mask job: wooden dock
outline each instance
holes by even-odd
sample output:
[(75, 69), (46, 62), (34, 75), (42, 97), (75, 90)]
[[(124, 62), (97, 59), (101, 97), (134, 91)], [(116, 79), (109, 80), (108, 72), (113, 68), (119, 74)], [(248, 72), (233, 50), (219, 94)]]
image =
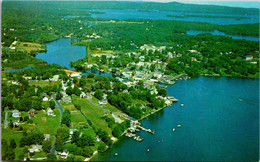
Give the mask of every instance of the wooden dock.
[(136, 127), (138, 127), (142, 130), (148, 132), (152, 134), (154, 134), (154, 131), (150, 130), (152, 129), (147, 129), (139, 125)]

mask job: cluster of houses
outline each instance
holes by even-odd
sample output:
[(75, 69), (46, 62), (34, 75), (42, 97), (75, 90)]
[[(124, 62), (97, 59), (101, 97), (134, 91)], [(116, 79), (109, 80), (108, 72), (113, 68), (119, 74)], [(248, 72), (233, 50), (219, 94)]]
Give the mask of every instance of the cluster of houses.
[(148, 52), (149, 51), (153, 51), (153, 54), (156, 50), (161, 52), (163, 52), (161, 51), (166, 49), (166, 46), (162, 46), (158, 47), (154, 46), (150, 46), (145, 44), (139, 48), (142, 50), (146, 50)]
[(87, 38), (91, 40), (94, 39), (103, 38), (95, 33), (91, 34), (93, 35), (86, 35)]
[[(15, 118), (19, 118), (21, 117), (21, 113), (17, 110), (13, 110), (12, 113), (12, 117)], [(32, 117), (36, 115), (37, 113), (38, 112), (34, 109), (30, 109), (28, 112), (29, 117)], [(48, 107), (46, 110), (48, 116), (56, 116), (51, 108)], [(21, 120), (14, 119), (16, 120), (12, 120), (13, 126), (19, 126), (19, 121)]]
[(14, 49), (12, 50), (16, 49), (16, 44), (17, 46), (18, 41), (14, 40), (16, 41), (12, 42), (12, 43), (9, 48), (10, 49)]

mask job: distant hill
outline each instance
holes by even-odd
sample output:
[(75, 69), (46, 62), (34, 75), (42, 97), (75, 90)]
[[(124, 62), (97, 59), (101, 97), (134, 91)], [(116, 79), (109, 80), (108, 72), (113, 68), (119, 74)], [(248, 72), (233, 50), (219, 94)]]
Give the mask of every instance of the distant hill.
[[(17, 2), (13, 1), (10, 3), (26, 3), (30, 6), (34, 5), (38, 6), (39, 4), (44, 6), (45, 4), (54, 7), (54, 4), (56, 7), (63, 8), (86, 9), (109, 9), (138, 10), (143, 11), (156, 10), (169, 11), (184, 12), (205, 13), (209, 13), (230, 14), (240, 14), (245, 15), (243, 14), (252, 15), (259, 15), (259, 9), (253, 8), (245, 8), (231, 7), (212, 5), (205, 5), (187, 4), (175, 2), (164, 3), (154, 2), (145, 2), (141, 3), (137, 2), (121, 1), (15, 1)], [(4, 1), (3, 4), (4, 7), (4, 3), (8, 1)]]

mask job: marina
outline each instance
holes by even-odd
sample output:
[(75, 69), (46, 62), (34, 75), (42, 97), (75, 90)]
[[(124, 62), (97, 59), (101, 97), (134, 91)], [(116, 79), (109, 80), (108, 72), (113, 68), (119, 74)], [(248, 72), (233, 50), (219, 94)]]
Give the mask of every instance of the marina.
[(131, 127), (127, 129), (124, 133), (125, 136), (130, 138), (134, 138), (133, 139), (140, 142), (144, 140), (145, 139), (141, 137), (133, 133), (138, 132), (141, 130), (152, 134), (153, 135), (154, 135), (154, 131), (150, 130), (152, 129), (147, 129), (141, 126), (142, 125), (138, 122), (132, 122), (131, 125)]

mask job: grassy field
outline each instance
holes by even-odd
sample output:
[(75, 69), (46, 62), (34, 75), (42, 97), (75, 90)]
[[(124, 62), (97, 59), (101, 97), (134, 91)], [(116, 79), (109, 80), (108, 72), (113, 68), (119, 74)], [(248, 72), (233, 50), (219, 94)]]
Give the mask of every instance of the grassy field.
[(29, 82), (29, 85), (32, 86), (33, 86), (33, 85), (42, 87), (47, 86), (52, 86), (57, 85), (58, 86), (59, 85), (59, 81), (50, 82), (48, 81), (40, 80), (42, 81), (33, 82)]
[(35, 125), (35, 129), (40, 131), (41, 132), (45, 134), (48, 134), (55, 135), (57, 131), (60, 120), (60, 114), (59, 110), (55, 109), (56, 110), (53, 110), (55, 115), (56, 115), (55, 117), (51, 116), (47, 116), (47, 114), (42, 111), (38, 111), (38, 114), (33, 117), (32, 118), (33, 122)]
[[(109, 104), (100, 105), (102, 107), (106, 109), (111, 111), (112, 112), (122, 112), (116, 108), (108, 103)], [(92, 100), (95, 104), (99, 105), (99, 104), (99, 100), (93, 96), (92, 95)]]
[(78, 111), (72, 103), (62, 103), (62, 106), (64, 110), (69, 110), (71, 113), (71, 127), (74, 128), (80, 128), (82, 126), (86, 125), (87, 122), (83, 115), (81, 114), (79, 110)]
[(63, 102), (61, 103), (64, 110), (74, 111), (78, 111), (77, 110), (73, 104), (71, 103), (65, 103)]
[(92, 121), (93, 125), (94, 125), (98, 128), (102, 128), (100, 129), (107, 131), (111, 136), (111, 130), (108, 126), (105, 120), (101, 119), (102, 116), (107, 112), (101, 109), (90, 103), (87, 99), (83, 99), (77, 98), (75, 102), (80, 105), (81, 105), (81, 111), (84, 113), (87, 118), (88, 119)]
[(42, 45), (37, 43), (27, 42), (20, 42), (17, 46), (18, 50), (21, 51), (25, 51), (29, 53), (32, 51), (45, 51), (46, 47), (45, 49), (45, 46)]
[(21, 148), (19, 147), (21, 138), (23, 137), (23, 134), (20, 130), (19, 132), (9, 129), (11, 128), (4, 129), (3, 127), (5, 126), (2, 124), (1, 138), (3, 139), (3, 138), (9, 141), (12, 139), (15, 139), (17, 146), (15, 150), (15, 160), (19, 160), (18, 156), (23, 152), (23, 148)]
[(135, 98), (132, 102), (133, 106), (134, 105), (138, 103), (145, 105), (147, 104), (147, 102), (140, 100), (135, 100)]
[(80, 112), (81, 111), (76, 110), (78, 111), (71, 112), (71, 127), (74, 128), (79, 128), (87, 124), (87, 121), (86, 120)]

